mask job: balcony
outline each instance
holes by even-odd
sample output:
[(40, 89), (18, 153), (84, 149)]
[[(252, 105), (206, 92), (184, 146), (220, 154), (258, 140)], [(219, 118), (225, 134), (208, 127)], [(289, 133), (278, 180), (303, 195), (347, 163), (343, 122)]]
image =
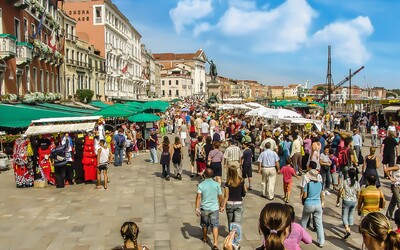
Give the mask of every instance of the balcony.
[(76, 42), (78, 39), (78, 37), (72, 34), (67, 33), (66, 36), (66, 40), (69, 41), (76, 43)]
[(20, 10), (26, 9), (30, 4), (30, 1), (28, 0), (18, 0), (18, 1), (14, 3), (14, 7), (18, 8)]
[(17, 42), (17, 47), (16, 64), (19, 65), (20, 65), (31, 62), (32, 60), (33, 49), (33, 45), (29, 43), (25, 42)]
[(4, 60), (14, 57), (16, 54), (16, 40), (17, 40), (15, 36), (8, 34), (0, 34), (0, 58)]

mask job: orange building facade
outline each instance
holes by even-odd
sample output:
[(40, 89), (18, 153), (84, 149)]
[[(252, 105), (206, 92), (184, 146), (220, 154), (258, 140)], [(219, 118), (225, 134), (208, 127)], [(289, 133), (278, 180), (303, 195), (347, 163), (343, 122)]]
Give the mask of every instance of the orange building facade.
[(59, 77), (59, 67), (63, 62), (62, 55), (58, 50), (57, 45), (59, 41), (58, 33), (59, 27), (57, 20), (57, 0), (31, 0), (30, 2), (22, 0), (2, 0), (0, 3), (0, 93), (3, 99), (7, 99), (10, 93), (20, 97), (25, 94), (31, 92), (46, 92), (61, 93), (61, 88)]

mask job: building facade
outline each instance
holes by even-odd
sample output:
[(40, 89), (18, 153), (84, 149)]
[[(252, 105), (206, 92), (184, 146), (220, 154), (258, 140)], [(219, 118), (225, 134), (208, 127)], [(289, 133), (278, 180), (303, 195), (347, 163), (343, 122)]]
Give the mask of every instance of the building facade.
[[(173, 70), (178, 65), (185, 66), (184, 70), (186, 74), (184, 78), (174, 80), (180, 80), (184, 86), (188, 80), (188, 76), (186, 72), (188, 70), (190, 70), (190, 79), (192, 80), (192, 84), (189, 86), (186, 85), (186, 90), (182, 85), (182, 88), (184, 95), (178, 94), (182, 97), (186, 97), (186, 93), (191, 96), (193, 95), (202, 96), (206, 95), (206, 73), (205, 66), (207, 59), (204, 51), (200, 49), (194, 53), (181, 54), (167, 53), (162, 53), (158, 54), (154, 53), (153, 56), (157, 63), (160, 63), (162, 66), (161, 80), (169, 81), (168, 77), (164, 79), (167, 75), (165, 75), (165, 71), (169, 71)], [(163, 87), (161, 83), (161, 97), (163, 97), (162, 93)], [(175, 96), (177, 94), (171, 92), (171, 96)], [(170, 93), (168, 92), (166, 96)]]
[(95, 49), (94, 45), (90, 45), (76, 36), (76, 20), (68, 16), (63, 10), (59, 9), (60, 24), (62, 28), (62, 52), (64, 55), (64, 64), (60, 70), (60, 78), (62, 83), (62, 92), (66, 99), (75, 99), (76, 91), (82, 89), (89, 89), (93, 91), (94, 95), (92, 99), (104, 100), (105, 92), (105, 59), (100, 56), (100, 50)]
[(180, 63), (175, 65), (175, 66), (171, 68), (166, 68), (164, 66), (161, 70), (161, 98), (168, 99), (179, 98), (183, 98), (192, 96), (194, 92), (193, 83), (193, 79), (191, 75), (194, 70), (194, 68), (184, 63)]
[(94, 45), (100, 52), (100, 56), (106, 58), (106, 69), (105, 92), (106, 99), (135, 99), (144, 98), (141, 94), (143, 90), (144, 78), (142, 77), (141, 48), (141, 35), (133, 26), (130, 22), (114, 4), (109, 0), (65, 0), (65, 9), (68, 15), (77, 20), (76, 30), (79, 37)]
[(0, 95), (13, 94), (20, 97), (25, 94), (31, 92), (36, 92), (59, 93), (61, 89), (59, 78), (59, 68), (63, 62), (61, 53), (59, 53), (57, 44), (59, 40), (58, 34), (59, 28), (57, 6), (57, 0), (33, 0), (29, 1), (23, 0), (4, 0), (0, 2)]

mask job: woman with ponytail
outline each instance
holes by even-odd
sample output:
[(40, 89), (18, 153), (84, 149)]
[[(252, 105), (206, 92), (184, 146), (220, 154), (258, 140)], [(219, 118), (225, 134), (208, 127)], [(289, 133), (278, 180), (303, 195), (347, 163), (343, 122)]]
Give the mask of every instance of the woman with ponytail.
[(341, 205), (340, 204), (340, 198), (342, 198), (342, 221), (345, 228), (345, 234), (343, 238), (346, 239), (351, 235), (350, 230), (350, 226), (354, 225), (354, 211), (356, 207), (360, 190), (360, 184), (356, 180), (356, 176), (357, 174), (355, 168), (350, 168), (348, 172), (349, 178), (343, 181), (339, 187), (339, 190), (337, 198), (337, 206)]
[[(260, 213), (259, 222), (259, 232), (263, 234), (263, 245), (255, 250), (285, 250), (284, 241), (291, 232), (291, 225), (292, 221), (291, 210), (287, 205), (279, 203), (267, 203)], [(233, 231), (225, 238), (223, 250), (233, 250), (232, 243), (235, 236), (235, 232)]]
[(387, 217), (382, 214), (378, 212), (372, 212), (367, 215), (361, 222), (359, 227), (359, 231), (362, 235), (363, 239), (363, 244), (365, 245), (365, 249), (370, 250), (400, 250), (400, 235), (391, 229), (391, 225)]
[(112, 250), (148, 250), (148, 248), (142, 245), (139, 246), (137, 241), (139, 232), (139, 229), (137, 225), (133, 222), (125, 222), (121, 227), (120, 232), (122, 237), (124, 241), (124, 245), (121, 247), (117, 247)]

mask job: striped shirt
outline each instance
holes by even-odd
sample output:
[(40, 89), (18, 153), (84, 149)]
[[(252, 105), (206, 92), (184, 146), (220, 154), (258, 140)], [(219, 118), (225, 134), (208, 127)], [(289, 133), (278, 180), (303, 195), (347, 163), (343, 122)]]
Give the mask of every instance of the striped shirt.
[(380, 202), (380, 198), (384, 198), (382, 191), (377, 188), (373, 184), (362, 189), (360, 195), (360, 199), (362, 199), (362, 204), (363, 202), (362, 209), (362, 214), (365, 215), (372, 212), (379, 212), (380, 210), (379, 204)]
[(230, 145), (225, 151), (224, 153), (224, 157), (226, 161), (226, 162), (235, 161), (240, 161), (240, 160), (242, 156), (242, 152), (240, 148), (238, 146), (234, 145)]

